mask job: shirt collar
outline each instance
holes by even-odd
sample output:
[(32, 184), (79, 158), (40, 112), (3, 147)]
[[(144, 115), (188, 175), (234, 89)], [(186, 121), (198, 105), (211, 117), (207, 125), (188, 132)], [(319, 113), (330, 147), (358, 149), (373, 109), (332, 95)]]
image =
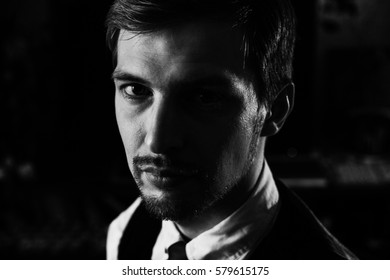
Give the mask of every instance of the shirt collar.
[[(277, 213), (279, 196), (272, 174), (265, 160), (263, 168), (254, 190), (248, 199), (243, 205), (230, 215), (212, 228), (204, 232), (187, 243), (186, 248), (187, 257), (194, 260), (205, 259), (244, 259), (251, 253), (253, 249), (268, 232), (272, 226), (275, 217)], [(178, 241), (182, 241), (183, 237), (173, 221), (163, 221), (161, 230), (156, 242), (153, 252), (152, 259), (168, 259), (167, 248)]]

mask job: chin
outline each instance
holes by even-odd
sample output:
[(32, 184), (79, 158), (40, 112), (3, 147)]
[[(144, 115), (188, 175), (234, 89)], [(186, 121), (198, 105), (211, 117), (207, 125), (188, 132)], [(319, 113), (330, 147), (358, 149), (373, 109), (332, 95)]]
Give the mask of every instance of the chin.
[(177, 222), (183, 221), (187, 221), (200, 216), (208, 209), (224, 198), (229, 191), (230, 187), (222, 188), (218, 188), (216, 185), (216, 180), (203, 180), (189, 181), (184, 184), (179, 186), (175, 185), (168, 187), (164, 185), (158, 186), (152, 184), (146, 180), (143, 180), (139, 177), (135, 177), (142, 198), (149, 213), (156, 218), (162, 220), (169, 220)]
[(157, 196), (153, 196), (141, 195), (144, 201), (147, 209), (150, 214), (156, 218), (162, 220), (167, 220), (178, 221), (185, 220), (193, 216), (196, 211), (192, 209), (194, 207), (189, 206), (187, 202), (178, 198), (169, 197), (163, 196), (155, 197)]
[(149, 213), (156, 218), (162, 220), (169, 220), (177, 222), (191, 219), (200, 215), (202, 212), (213, 204), (209, 199), (211, 198), (206, 195), (199, 196), (199, 195), (188, 194), (186, 195), (182, 193), (178, 194), (168, 193), (161, 193), (158, 195), (151, 195), (150, 193), (146, 193), (141, 190), (141, 196), (144, 202)]

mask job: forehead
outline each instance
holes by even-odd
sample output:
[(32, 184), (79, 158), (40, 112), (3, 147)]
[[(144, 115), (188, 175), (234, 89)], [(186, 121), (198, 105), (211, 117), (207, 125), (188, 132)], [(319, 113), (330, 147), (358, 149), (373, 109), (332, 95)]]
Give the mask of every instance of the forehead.
[(146, 74), (167, 74), (179, 71), (182, 76), (187, 72), (200, 71), (204, 73), (213, 71), (228, 72), (238, 75), (243, 75), (243, 55), (241, 51), (241, 43), (242, 37), (239, 31), (233, 30), (230, 26), (220, 23), (204, 23), (196, 22), (188, 24), (144, 34), (137, 34), (127, 31), (121, 30), (118, 40), (117, 70), (131, 72), (134, 70), (145, 72), (154, 72)]

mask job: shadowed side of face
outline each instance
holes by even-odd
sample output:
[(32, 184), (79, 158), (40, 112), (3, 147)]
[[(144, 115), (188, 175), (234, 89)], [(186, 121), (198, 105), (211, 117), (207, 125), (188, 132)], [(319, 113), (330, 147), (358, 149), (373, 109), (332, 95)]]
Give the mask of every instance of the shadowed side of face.
[(194, 23), (174, 28), (138, 35), (121, 30), (118, 41), (117, 65), (113, 75), (116, 89), (115, 100), (117, 121), (130, 169), (142, 196), (152, 213), (161, 219), (182, 220), (198, 215), (222, 201), (234, 189), (241, 188), (244, 194), (248, 183), (257, 178), (259, 170), (251, 167), (261, 151), (256, 147), (260, 139), (258, 129), (265, 118), (265, 109), (258, 104), (251, 74), (243, 70), (239, 34), (221, 24), (209, 23)]

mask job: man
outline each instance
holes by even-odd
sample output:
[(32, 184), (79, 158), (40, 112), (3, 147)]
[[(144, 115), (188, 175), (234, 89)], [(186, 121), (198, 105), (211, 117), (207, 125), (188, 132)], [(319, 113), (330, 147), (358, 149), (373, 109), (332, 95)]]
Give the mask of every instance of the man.
[(107, 39), (113, 53), (116, 115), (130, 170), (139, 189), (140, 197), (110, 225), (107, 243), (107, 258), (112, 259), (319, 259), (353, 258), (352, 254), (345, 248), (325, 229), (300, 200), (279, 182), (275, 181), (264, 157), (265, 138), (278, 133), (293, 108), (294, 86), (291, 79), (295, 21), (290, 3), (286, 0), (195, 0), (191, 1), (173, 0), (116, 0), (107, 16)]

